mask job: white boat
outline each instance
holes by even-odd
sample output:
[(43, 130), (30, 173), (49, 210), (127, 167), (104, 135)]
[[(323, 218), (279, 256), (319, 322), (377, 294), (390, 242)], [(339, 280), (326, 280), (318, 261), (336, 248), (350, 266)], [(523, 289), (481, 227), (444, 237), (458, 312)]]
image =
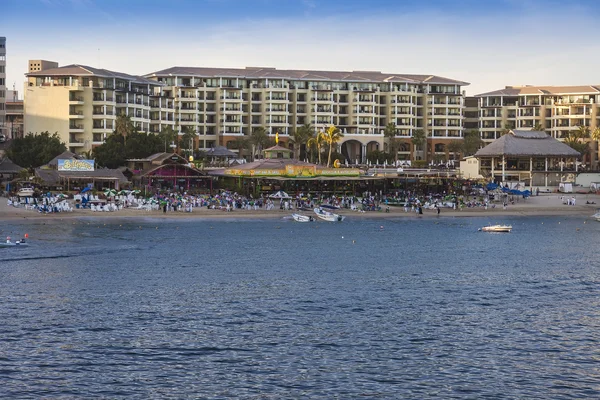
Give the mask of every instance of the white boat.
[(307, 216), (295, 213), (291, 215), (296, 222), (310, 222), (314, 221), (314, 218), (311, 216)]
[(597, 212), (593, 215), (592, 216), (593, 220), (594, 218), (595, 220), (600, 222), (600, 211)]
[(24, 247), (29, 245), (29, 243), (25, 242), (15, 241), (17, 242), (12, 242), (6, 241), (8, 242), (0, 242), (0, 248), (3, 247)]
[(346, 216), (344, 216), (326, 211), (321, 208), (315, 208), (314, 211), (317, 216), (318, 217), (323, 220), (331, 222), (340, 222), (344, 220)]
[(17, 196), (22, 197), (32, 197), (34, 194), (34, 189), (31, 187), (23, 187), (17, 192)]
[(479, 231), (488, 232), (511, 232), (513, 226), (509, 225), (489, 225), (491, 226), (486, 226), (479, 229)]

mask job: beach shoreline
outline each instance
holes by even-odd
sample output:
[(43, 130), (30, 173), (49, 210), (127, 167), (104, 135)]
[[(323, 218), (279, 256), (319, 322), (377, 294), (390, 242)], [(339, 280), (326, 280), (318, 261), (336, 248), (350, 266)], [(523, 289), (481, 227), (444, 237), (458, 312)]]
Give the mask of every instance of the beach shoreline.
[[(376, 218), (435, 218), (458, 217), (488, 217), (537, 216), (574, 216), (591, 217), (600, 203), (600, 196), (595, 194), (577, 195), (577, 205), (573, 206), (562, 204), (560, 194), (550, 194), (552, 195), (534, 196), (526, 200), (521, 199), (513, 205), (508, 205), (506, 211), (499, 203), (493, 208), (463, 208), (463, 210), (455, 210), (443, 207), (438, 215), (436, 210), (424, 209), (421, 215), (410, 211), (405, 213), (403, 207), (390, 206), (388, 213), (384, 204), (381, 211), (358, 212), (347, 209), (341, 209), (336, 212), (349, 218), (365, 219)], [(0, 199), (0, 220), (18, 220), (29, 219), (34, 220), (89, 219), (166, 219), (184, 220), (257, 219), (281, 219), (287, 217), (296, 212), (312, 216), (313, 211), (283, 210), (277, 208), (269, 211), (265, 210), (238, 210), (232, 211), (212, 210), (205, 207), (201, 208), (194, 208), (192, 212), (169, 212), (165, 213), (161, 210), (151, 211), (139, 210), (131, 208), (113, 212), (94, 212), (88, 209), (76, 209), (72, 212), (68, 212), (45, 214), (19, 207), (8, 206), (6, 199)], [(585, 204), (587, 200), (597, 204)]]

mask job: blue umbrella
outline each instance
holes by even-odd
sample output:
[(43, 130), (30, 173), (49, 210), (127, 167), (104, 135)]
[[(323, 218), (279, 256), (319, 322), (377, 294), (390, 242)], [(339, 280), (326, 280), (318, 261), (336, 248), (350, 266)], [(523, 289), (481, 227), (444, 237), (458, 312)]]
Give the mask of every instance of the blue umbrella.
[(82, 194), (92, 189), (88, 187), (85, 187), (80, 193)]

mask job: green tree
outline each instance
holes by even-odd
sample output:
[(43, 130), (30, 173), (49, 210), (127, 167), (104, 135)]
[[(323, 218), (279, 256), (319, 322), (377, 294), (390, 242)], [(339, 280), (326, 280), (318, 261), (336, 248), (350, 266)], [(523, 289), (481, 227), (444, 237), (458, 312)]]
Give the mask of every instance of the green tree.
[(125, 141), (124, 136), (114, 133), (107, 137), (104, 143), (94, 149), (94, 154), (96, 162), (99, 166), (109, 168), (116, 168), (125, 164), (126, 157), (125, 148)]
[(390, 122), (385, 126), (384, 131), (384, 136), (388, 141), (389, 152), (393, 157), (393, 162), (397, 161), (398, 154), (398, 150), (399, 142), (396, 136), (397, 132), (396, 124)]
[(589, 151), (589, 140), (592, 134), (589, 127), (585, 126), (579, 126), (577, 130), (569, 131), (564, 138), (564, 143), (566, 144), (583, 155)]
[(501, 136), (508, 134), (514, 127), (510, 124), (505, 124), (503, 130), (501, 132)]
[(195, 141), (197, 135), (194, 129), (190, 126), (186, 126), (183, 130), (183, 134), (179, 138), (180, 146), (184, 152), (188, 156), (194, 153)]
[(425, 135), (425, 133), (422, 129), (418, 129), (413, 132), (413, 134), (411, 140), (412, 143), (415, 148), (416, 153), (417, 149), (422, 150), (424, 153), (424, 160), (427, 161), (427, 152), (425, 147), (427, 144), (427, 139)]
[(454, 160), (458, 159), (460, 154), (464, 151), (464, 141), (454, 140), (448, 144), (448, 151), (454, 155)]
[(325, 143), (325, 138), (322, 132), (317, 132), (314, 136), (307, 141), (307, 146), (310, 148), (314, 148), (316, 151), (318, 155), (318, 164), (322, 164), (321, 158), (322, 152), (322, 148), (324, 141)]
[[(132, 131), (126, 138), (123, 135), (124, 147), (124, 155), (126, 159), (139, 158), (145, 158), (151, 155), (162, 151), (163, 145), (159, 137), (153, 134), (148, 134), (145, 132)], [(115, 135), (119, 135), (116, 132)]]
[(130, 117), (122, 113), (117, 116), (115, 123), (115, 128), (114, 133), (115, 133), (124, 137), (124, 143), (126, 143), (128, 136), (133, 133), (136, 129)]
[(268, 146), (271, 141), (268, 135), (266, 128), (262, 127), (256, 127), (253, 131), (250, 137), (250, 141), (254, 146), (255, 150), (253, 153), (253, 159), (257, 158), (256, 157), (256, 153), (260, 157), (262, 150)]
[(473, 130), (465, 132), (463, 142), (463, 156), (470, 156), (476, 153), (482, 146), (483, 142), (478, 131), (476, 130)]
[(327, 144), (329, 148), (328, 153), (328, 158), (327, 167), (331, 167), (331, 158), (333, 149), (336, 145), (344, 136), (340, 129), (332, 125), (326, 130), (326, 131), (322, 133), (324, 136), (324, 140)]
[(157, 135), (162, 145), (162, 149), (160, 151), (168, 152), (169, 146), (177, 140), (178, 136), (177, 132), (173, 128), (172, 126), (167, 126), (161, 130), (161, 132)]
[(294, 146), (294, 157), (299, 160), (301, 157), (302, 146), (306, 147), (307, 143), (310, 139), (314, 137), (314, 129), (311, 124), (304, 124), (294, 132), (293, 136), (290, 139)]
[(249, 138), (237, 136), (234, 140), (228, 142), (228, 147), (232, 149), (237, 149), (238, 151), (238, 157), (240, 158), (244, 158), (244, 157), (246, 150), (250, 151), (252, 145), (249, 139)]
[(58, 133), (51, 134), (47, 131), (37, 134), (29, 133), (23, 137), (13, 139), (10, 147), (7, 151), (7, 156), (15, 163), (25, 168), (35, 168), (45, 164), (66, 150), (65, 144), (61, 142)]
[(545, 131), (542, 125), (538, 123), (531, 129), (534, 131), (543, 131), (541, 132)]

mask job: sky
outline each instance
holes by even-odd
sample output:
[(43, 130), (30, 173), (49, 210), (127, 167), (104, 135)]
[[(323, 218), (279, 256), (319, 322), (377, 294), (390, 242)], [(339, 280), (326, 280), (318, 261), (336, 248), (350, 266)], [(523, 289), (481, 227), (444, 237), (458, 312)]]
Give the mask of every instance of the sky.
[(294, 69), (382, 71), (387, 73), (432, 74), (471, 83), (465, 89), (469, 96), (503, 88), (509, 85), (567, 85), (600, 84), (598, 69), (600, 62), (600, 0), (215, 0), (0, 0), (0, 36), (7, 36), (7, 88), (14, 86), (21, 92), (29, 58), (57, 61), (61, 65), (80, 64), (138, 75), (142, 75), (174, 66), (217, 67), (237, 67), (256, 66)]

